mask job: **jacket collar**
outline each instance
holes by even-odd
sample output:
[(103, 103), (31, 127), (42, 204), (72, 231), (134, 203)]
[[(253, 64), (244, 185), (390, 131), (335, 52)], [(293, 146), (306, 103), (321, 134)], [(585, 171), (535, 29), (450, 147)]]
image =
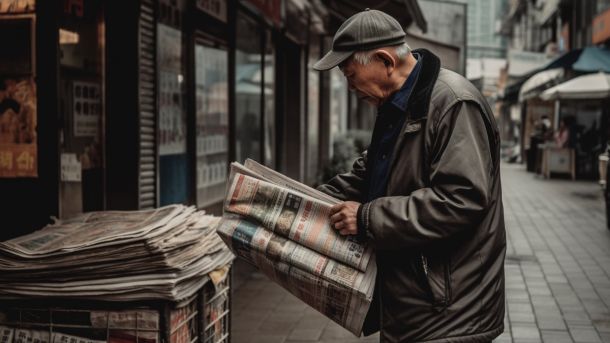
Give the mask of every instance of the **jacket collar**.
[(409, 120), (415, 120), (425, 118), (427, 115), (429, 108), (432, 91), (437, 80), (440, 69), (440, 59), (427, 49), (416, 49), (412, 52), (420, 54), (420, 59), (418, 63), (422, 63), (420, 72), (409, 100), (407, 108), (409, 115)]

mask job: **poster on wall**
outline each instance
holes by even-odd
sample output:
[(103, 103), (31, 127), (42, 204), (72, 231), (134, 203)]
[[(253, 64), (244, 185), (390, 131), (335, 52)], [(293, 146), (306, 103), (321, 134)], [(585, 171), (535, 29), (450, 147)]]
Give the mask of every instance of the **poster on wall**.
[(23, 78), (0, 78), (0, 177), (4, 178), (27, 177), (37, 177), (37, 153), (36, 130), (37, 120), (36, 89), (34, 80), (30, 77)]
[(35, 0), (0, 0), (0, 14), (13, 13), (23, 13), (34, 12), (35, 8)]
[(181, 31), (162, 24), (158, 24), (158, 41), (159, 95), (158, 109), (159, 113), (159, 155), (169, 155), (186, 153), (186, 112), (184, 106), (184, 78), (182, 72), (182, 68)]
[(73, 93), (73, 112), (74, 136), (79, 137), (97, 137), (98, 134), (101, 109), (101, 101), (100, 86), (98, 83), (90, 82), (85, 82), (75, 81), (73, 84), (72, 95)]
[(66, 182), (82, 182), (82, 166), (81, 162), (77, 159), (77, 154), (73, 153), (62, 153), (60, 160), (60, 177), (61, 181)]

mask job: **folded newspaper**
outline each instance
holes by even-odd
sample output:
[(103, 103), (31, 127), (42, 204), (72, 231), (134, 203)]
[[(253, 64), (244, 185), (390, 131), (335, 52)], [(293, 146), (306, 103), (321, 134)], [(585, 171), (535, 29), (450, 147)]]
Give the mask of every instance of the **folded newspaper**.
[(33, 233), (0, 243), (0, 298), (10, 298), (26, 296), (84, 298), (122, 301), (129, 300), (160, 299), (179, 301), (192, 295), (210, 279), (209, 274), (231, 263), (234, 257), (214, 232), (220, 218), (208, 215), (191, 207), (180, 205), (171, 205), (153, 210), (91, 212), (69, 219), (59, 220)]
[(365, 317), (371, 304), (377, 269), (373, 252), (369, 244), (359, 242), (352, 236), (342, 236), (330, 227), (329, 215), (330, 209), (338, 200), (276, 172), (251, 160), (247, 160), (244, 165), (232, 163), (224, 206), (224, 215), (218, 227), (218, 233), (236, 255), (252, 264), (271, 279), (300, 299), (354, 334), (360, 337)]

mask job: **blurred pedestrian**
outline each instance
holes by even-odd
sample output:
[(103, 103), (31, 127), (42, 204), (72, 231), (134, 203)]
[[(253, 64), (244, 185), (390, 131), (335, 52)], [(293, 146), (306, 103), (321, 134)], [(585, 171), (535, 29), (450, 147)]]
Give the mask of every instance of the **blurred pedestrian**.
[(376, 292), (363, 329), (365, 335), (381, 330), (381, 342), (488, 342), (503, 332), (504, 304), (504, 260), (506, 245), (499, 167), (499, 137), (492, 111), (479, 91), (462, 76), (442, 68), (439, 58), (426, 49), (410, 50), (401, 25), (392, 17), (380, 11), (367, 9), (347, 19), (335, 34), (331, 51), (313, 66), (319, 70), (328, 70), (338, 66), (344, 74), (352, 91), (379, 109), (369, 148), (354, 164), (350, 172), (336, 176), (318, 189), (345, 201), (331, 209), (331, 224), (342, 234), (369, 240), (376, 250), (378, 270)]
[(555, 134), (555, 142), (557, 147), (561, 148), (565, 148), (569, 147), (570, 139), (570, 127), (569, 127), (566, 119), (565, 118), (561, 118), (559, 126), (556, 133)]

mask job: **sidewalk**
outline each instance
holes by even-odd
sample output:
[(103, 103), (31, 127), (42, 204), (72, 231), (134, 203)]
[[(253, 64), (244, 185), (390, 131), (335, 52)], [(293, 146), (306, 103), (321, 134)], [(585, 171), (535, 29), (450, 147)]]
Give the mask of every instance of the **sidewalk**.
[[(580, 342), (610, 342), (610, 231), (606, 229), (604, 206), (600, 188), (596, 183), (564, 180), (545, 180), (525, 172), (522, 165), (502, 165), (505, 215), (508, 238), (506, 265), (507, 312), (505, 333), (494, 342), (543, 342), (547, 343)], [(233, 318), (232, 343), (253, 342), (279, 343), (304, 342), (378, 342), (378, 335), (359, 339), (308, 307), (249, 267), (238, 262), (235, 270), (236, 280), (233, 298)]]

